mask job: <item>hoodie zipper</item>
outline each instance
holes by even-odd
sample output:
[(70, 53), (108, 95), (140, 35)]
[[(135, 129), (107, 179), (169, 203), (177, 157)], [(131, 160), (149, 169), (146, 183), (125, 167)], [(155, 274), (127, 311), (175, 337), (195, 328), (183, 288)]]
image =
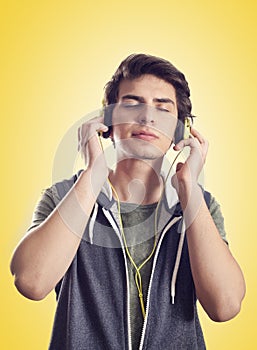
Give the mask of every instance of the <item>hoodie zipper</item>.
[(104, 214), (108, 220), (118, 237), (122, 248), (123, 256), (125, 264), (126, 275), (127, 295), (127, 307), (128, 327), (128, 346), (129, 350), (132, 350), (131, 328), (130, 309), (130, 294), (129, 283), (128, 268), (127, 263), (126, 254), (121, 236), (119, 227), (115, 220), (111, 214), (107, 209), (103, 208), (102, 209)]
[(159, 239), (158, 245), (157, 245), (155, 254), (153, 262), (152, 270), (149, 284), (146, 302), (146, 314), (143, 325), (140, 343), (139, 350), (143, 350), (143, 346), (146, 330), (147, 323), (149, 311), (149, 303), (151, 291), (152, 284), (154, 272), (156, 266), (157, 260), (162, 242), (164, 237), (166, 233), (177, 221), (181, 219), (182, 216), (173, 218), (166, 226), (165, 226)]

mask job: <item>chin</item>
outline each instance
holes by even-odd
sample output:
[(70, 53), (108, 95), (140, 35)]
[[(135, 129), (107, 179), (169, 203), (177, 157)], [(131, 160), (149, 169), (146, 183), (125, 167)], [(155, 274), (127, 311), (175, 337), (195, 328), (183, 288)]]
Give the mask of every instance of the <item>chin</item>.
[(130, 158), (146, 160), (155, 160), (160, 158), (164, 156), (165, 155), (154, 147), (153, 149), (147, 148), (149, 149), (144, 149), (139, 147), (135, 149), (128, 148), (122, 150), (123, 159)]
[(121, 153), (123, 159), (130, 158), (140, 159), (147, 160), (153, 160), (158, 159), (164, 156), (164, 152), (153, 144), (140, 140), (136, 140), (139, 142), (135, 142), (135, 138), (133, 141), (127, 139), (127, 140), (121, 142), (121, 141), (117, 144), (116, 145), (116, 149), (120, 155)]
[(161, 158), (162, 156), (163, 158), (163, 154), (157, 153), (159, 154), (147, 152), (143, 153), (142, 151), (142, 153), (138, 153), (135, 157), (136, 158), (144, 160), (156, 160)]

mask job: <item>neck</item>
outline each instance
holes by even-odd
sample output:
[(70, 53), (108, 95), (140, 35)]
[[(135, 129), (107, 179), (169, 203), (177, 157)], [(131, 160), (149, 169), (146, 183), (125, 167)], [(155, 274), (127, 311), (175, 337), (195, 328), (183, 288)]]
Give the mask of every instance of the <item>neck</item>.
[(121, 202), (128, 202), (138, 204), (149, 204), (157, 202), (159, 200), (163, 186), (162, 180), (160, 176), (160, 172), (162, 163), (162, 158), (154, 161), (148, 161), (137, 159), (125, 159), (120, 161), (119, 162), (114, 171), (110, 173), (109, 178), (116, 191)]

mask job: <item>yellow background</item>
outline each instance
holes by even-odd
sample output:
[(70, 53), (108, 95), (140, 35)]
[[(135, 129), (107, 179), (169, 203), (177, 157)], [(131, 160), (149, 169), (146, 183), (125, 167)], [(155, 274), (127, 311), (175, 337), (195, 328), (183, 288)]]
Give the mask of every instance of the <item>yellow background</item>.
[(43, 302), (28, 301), (15, 290), (9, 268), (11, 253), (28, 226), (34, 206), (42, 190), (51, 184), (53, 159), (60, 140), (71, 125), (87, 113), (100, 107), (104, 85), (110, 78), (120, 61), (130, 53), (141, 52), (157, 55), (168, 59), (184, 72), (190, 84), (192, 94), (193, 112), (199, 116), (194, 125), (210, 140), (210, 149), (205, 171), (205, 183), (222, 205), (230, 246), (245, 274), (247, 285), (247, 294), (240, 314), (232, 321), (222, 324), (214, 324), (201, 311), (201, 316), (207, 344), (210, 350), (257, 349), (256, 324), (257, 299), (256, 264), (257, 249), (256, 218), (256, 126), (257, 98), (256, 94), (257, 78), (256, 32), (257, 10), (256, 1), (228, 1), (174, 0), (142, 1), (138, 0), (124, 1), (117, 0), (103, 1), (55, 1), (1, 0), (1, 7), (1, 140), (1, 185), (0, 324), (0, 349), (42, 350), (47, 348), (51, 331), (56, 301), (52, 292)]

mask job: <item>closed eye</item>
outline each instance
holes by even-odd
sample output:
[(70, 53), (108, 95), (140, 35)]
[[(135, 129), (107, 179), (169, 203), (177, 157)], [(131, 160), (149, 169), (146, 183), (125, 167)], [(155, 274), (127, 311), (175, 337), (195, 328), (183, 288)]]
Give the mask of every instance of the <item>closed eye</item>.
[(139, 108), (143, 106), (143, 105), (142, 103), (138, 103), (135, 101), (131, 102), (124, 102), (123, 101), (122, 106), (129, 109), (130, 108)]
[(167, 109), (162, 107), (156, 107), (157, 109), (161, 111), (170, 113), (170, 110)]

